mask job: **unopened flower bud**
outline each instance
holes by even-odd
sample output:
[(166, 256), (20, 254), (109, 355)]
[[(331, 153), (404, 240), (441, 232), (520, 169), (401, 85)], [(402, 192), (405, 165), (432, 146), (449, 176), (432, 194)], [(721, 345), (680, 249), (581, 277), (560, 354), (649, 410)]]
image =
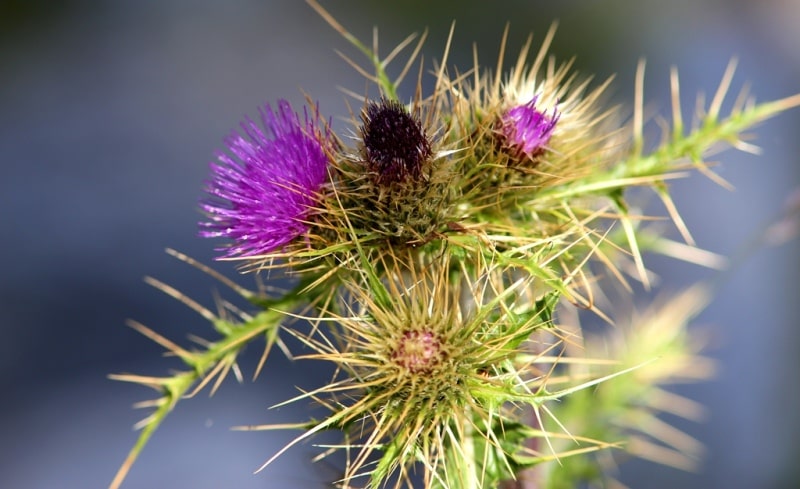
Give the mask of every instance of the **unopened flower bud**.
[(417, 180), (421, 177), (424, 163), (432, 158), (431, 144), (419, 119), (411, 114), (403, 105), (396, 101), (382, 99), (378, 102), (371, 102), (362, 113), (363, 124), (361, 129), (363, 142), (363, 154), (369, 171), (374, 174), (378, 185), (388, 185), (409, 180)]

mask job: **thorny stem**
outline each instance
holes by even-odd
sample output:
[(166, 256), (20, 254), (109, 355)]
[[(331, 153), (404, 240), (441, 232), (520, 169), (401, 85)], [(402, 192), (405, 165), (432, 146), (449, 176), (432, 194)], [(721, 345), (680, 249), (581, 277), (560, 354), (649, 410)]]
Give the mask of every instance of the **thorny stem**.
[[(279, 326), (281, 320), (285, 318), (287, 312), (302, 302), (301, 293), (306, 287), (302, 284), (276, 302), (275, 306), (280, 306), (282, 310), (271, 308), (259, 314), (250, 320), (232, 329), (226, 337), (217, 342), (210, 344), (204, 352), (194, 352), (189, 355), (181, 357), (192, 370), (180, 372), (171, 377), (163, 378), (144, 377), (128, 375), (111, 375), (112, 379), (137, 383), (159, 389), (164, 395), (153, 403), (159, 407), (142, 422), (144, 426), (136, 442), (110, 484), (108, 489), (118, 489), (124, 480), (136, 459), (152, 435), (172, 410), (179, 400), (190, 397), (216, 375), (224, 376), (233, 364), (240, 349), (253, 339), (263, 334), (267, 334)], [(194, 392), (189, 391), (196, 385)], [(272, 345), (268, 342), (267, 349)]]
[(688, 134), (673, 140), (646, 156), (635, 156), (616, 165), (612, 171), (600, 173), (569, 186), (542, 190), (537, 198), (558, 200), (595, 193), (608, 194), (633, 185), (651, 184), (655, 180), (674, 178), (668, 172), (681, 169), (676, 167), (676, 163), (687, 159), (696, 166), (703, 166), (703, 156), (721, 142), (727, 142), (734, 146), (744, 144), (740, 139), (742, 132), (763, 121), (781, 112), (800, 105), (800, 95), (751, 107), (733, 114), (725, 120), (718, 123), (710, 121)]

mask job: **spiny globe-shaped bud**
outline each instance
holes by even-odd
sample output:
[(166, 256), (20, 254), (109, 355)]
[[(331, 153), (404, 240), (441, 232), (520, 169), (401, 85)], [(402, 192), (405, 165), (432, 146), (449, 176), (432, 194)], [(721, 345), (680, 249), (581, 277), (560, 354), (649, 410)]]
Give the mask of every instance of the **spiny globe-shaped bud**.
[(431, 371), (443, 361), (445, 356), (442, 347), (441, 340), (437, 334), (429, 329), (424, 329), (420, 331), (414, 330), (405, 331), (401, 334), (393, 351), (391, 357), (395, 364), (405, 369), (412, 374), (426, 373)]
[(414, 116), (398, 101), (382, 99), (378, 102), (370, 102), (361, 115), (363, 123), (361, 129), (363, 144), (363, 156), (366, 161), (368, 169), (379, 185), (390, 185), (394, 183), (420, 179), (424, 165), (432, 156), (431, 143), (418, 117)]
[(512, 107), (503, 113), (498, 122), (498, 132), (503, 147), (516, 157), (521, 158), (525, 156), (533, 158), (542, 154), (545, 150), (560, 116), (554, 107), (551, 116), (535, 107), (539, 96), (534, 96), (529, 102)]

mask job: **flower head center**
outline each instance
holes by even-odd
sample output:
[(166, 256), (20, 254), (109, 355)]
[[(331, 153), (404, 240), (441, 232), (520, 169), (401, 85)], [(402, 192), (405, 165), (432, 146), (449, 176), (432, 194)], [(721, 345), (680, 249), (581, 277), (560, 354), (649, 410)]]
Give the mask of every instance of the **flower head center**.
[(444, 354), (441, 342), (437, 334), (427, 330), (417, 331), (411, 330), (405, 332), (401, 335), (396, 347), (391, 354), (392, 361), (399, 366), (414, 374), (429, 372), (444, 360)]
[(538, 156), (544, 152), (560, 116), (554, 107), (551, 116), (535, 107), (539, 95), (533, 97), (530, 102), (512, 107), (503, 114), (499, 121), (499, 135), (502, 143), (512, 154), (518, 157), (527, 156), (531, 158)]

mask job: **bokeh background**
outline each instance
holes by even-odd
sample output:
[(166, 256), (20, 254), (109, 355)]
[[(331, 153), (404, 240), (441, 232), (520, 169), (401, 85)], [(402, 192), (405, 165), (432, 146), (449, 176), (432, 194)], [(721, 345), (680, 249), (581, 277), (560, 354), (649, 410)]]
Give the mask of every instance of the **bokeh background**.
[[(206, 263), (213, 263), (213, 242), (196, 238), (197, 203), (213, 152), (245, 114), (256, 115), (258, 105), (282, 97), (301, 104), (304, 90), (318, 99), (340, 133), (347, 127), (344, 88), (363, 93), (366, 83), (333, 52), (337, 49), (359, 56), (303, 2), (292, 0), (248, 1), (0, 1), (0, 412), (0, 488), (99, 488), (107, 485), (136, 438), (131, 426), (145, 414), (130, 407), (153, 393), (105, 378), (111, 371), (159, 374), (178, 364), (160, 357), (161, 349), (123, 325), (131, 317), (178, 341), (190, 334), (213, 337), (205, 321), (141, 281), (146, 274), (160, 278), (213, 308), (217, 284), (164, 253), (164, 247), (176, 248)], [(363, 0), (322, 3), (359, 37), (367, 40), (378, 25), (384, 54), (409, 33), (429, 28), (425, 60), (440, 57), (451, 22), (457, 20), (451, 62), (465, 70), (471, 67), (472, 42), (477, 40), (481, 59), (493, 67), (501, 32), (510, 21), (510, 53), (519, 48), (531, 30), (539, 40), (554, 19), (561, 22), (552, 52), (562, 60), (577, 55), (576, 68), (601, 80), (617, 72), (611, 100), (630, 105), (636, 62), (647, 57), (646, 99), (651, 109), (668, 114), (669, 66), (680, 68), (685, 111), (691, 111), (697, 91), (713, 92), (731, 56), (740, 58), (734, 93), (748, 81), (760, 101), (800, 93), (800, 2), (796, 0), (659, 0), (371, 2)], [(800, 485), (799, 355), (798, 242), (753, 253), (720, 288), (718, 298), (699, 318), (713, 338), (710, 354), (721, 362), (720, 374), (713, 382), (679, 389), (709, 407), (705, 423), (680, 425), (709, 447), (703, 471), (689, 475), (643, 462), (623, 465), (620, 478), (633, 488), (786, 488)], [(293, 364), (276, 354), (258, 382), (227, 383), (213, 399), (204, 394), (181, 403), (158, 431), (128, 477), (126, 488), (226, 488), (321, 487), (339, 474), (335, 464), (307, 464), (316, 449), (307, 443), (291, 450), (263, 473), (251, 473), (293, 434), (230, 432), (230, 425), (298, 420), (304, 406), (268, 411), (266, 407), (295, 394), (294, 385), (314, 384), (328, 375), (316, 365)], [(730, 193), (699, 176), (674, 185), (675, 198), (700, 246), (727, 255), (736, 253), (774, 218), (800, 183), (800, 110), (796, 109), (755, 129), (763, 156), (726, 152), (719, 172), (738, 188)], [(666, 260), (653, 260), (666, 291), (712, 277), (710, 271)], [(242, 363), (249, 374), (260, 351), (253, 347)], [(228, 263), (215, 266), (232, 277), (237, 275)], [(236, 279), (251, 285), (251, 276)]]

